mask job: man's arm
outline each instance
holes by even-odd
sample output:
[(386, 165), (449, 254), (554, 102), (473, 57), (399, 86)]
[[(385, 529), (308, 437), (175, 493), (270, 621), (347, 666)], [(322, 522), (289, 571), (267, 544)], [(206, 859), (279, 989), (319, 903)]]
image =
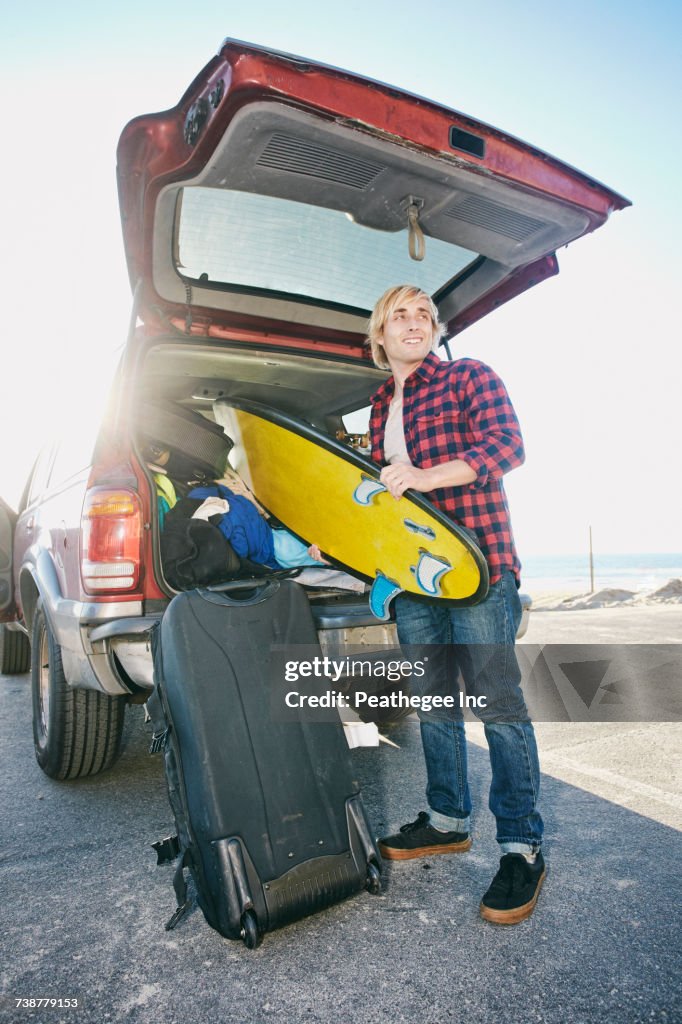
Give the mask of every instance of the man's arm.
[(468, 464), (476, 474), (471, 486), (479, 488), (485, 485), (489, 479), (498, 479), (511, 470), (523, 464), (526, 456), (519, 422), (504, 384), (498, 375), (488, 366), (482, 363), (473, 362), (467, 379), (463, 403), (476, 439), (467, 450), (458, 454), (459, 458)]
[(453, 460), (447, 460), (437, 465), (422, 469), (410, 465), (393, 464), (382, 469), (381, 480), (394, 497), (399, 498), (408, 487), (424, 493), (444, 487), (470, 486), (480, 488), (490, 479), (496, 479), (523, 463), (525, 456), (520, 426), (504, 384), (491, 368), (484, 364), (472, 361), (462, 391), (458, 398), (463, 413), (467, 416), (470, 428), (475, 437), (475, 442)]
[(393, 497), (398, 498), (409, 488), (422, 492), (428, 492), (440, 488), (466, 485), (476, 480), (477, 472), (462, 459), (458, 459), (425, 469), (402, 463), (391, 464), (382, 469), (380, 479)]

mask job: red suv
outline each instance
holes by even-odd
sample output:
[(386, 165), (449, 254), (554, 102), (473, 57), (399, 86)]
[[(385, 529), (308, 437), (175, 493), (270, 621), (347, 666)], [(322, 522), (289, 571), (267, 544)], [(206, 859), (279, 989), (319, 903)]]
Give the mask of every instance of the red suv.
[[(36, 754), (45, 773), (61, 779), (93, 774), (111, 765), (118, 753), (126, 704), (145, 702), (153, 682), (148, 631), (174, 594), (161, 565), (157, 492), (145, 445), (173, 449), (174, 440), (165, 434), (169, 421), (185, 417), (201, 447), (215, 439), (222, 399), (246, 398), (285, 411), (334, 436), (362, 408), (386, 374), (372, 366), (363, 343), (368, 312), (387, 286), (409, 280), (433, 296), (451, 337), (514, 296), (558, 272), (555, 250), (600, 226), (629, 201), (578, 171), (503, 132), (400, 90), (289, 55), (227, 40), (172, 110), (136, 118), (123, 130), (118, 149), (118, 183), (125, 246), (133, 297), (132, 329), (99, 432), (48, 448), (35, 464), (17, 515), (0, 507), (0, 664), (2, 672), (22, 672), (31, 664)], [(327, 644), (387, 628), (370, 624), (365, 599), (329, 589), (315, 598), (316, 617)]]

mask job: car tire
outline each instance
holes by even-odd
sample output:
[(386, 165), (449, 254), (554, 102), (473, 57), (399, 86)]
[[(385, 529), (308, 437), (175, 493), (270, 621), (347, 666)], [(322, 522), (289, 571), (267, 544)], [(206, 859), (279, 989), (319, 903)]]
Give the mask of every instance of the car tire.
[(94, 775), (111, 767), (119, 755), (125, 712), (125, 697), (111, 697), (96, 690), (74, 689), (68, 685), (63, 669), (60, 645), (56, 641), (40, 600), (34, 615), (31, 648), (31, 675), (33, 706), (33, 727), (36, 758), (41, 769), (51, 778), (62, 780)]
[(24, 633), (8, 629), (6, 625), (0, 623), (0, 673), (6, 675), (20, 674), (28, 672), (30, 667), (30, 644), (28, 638)]

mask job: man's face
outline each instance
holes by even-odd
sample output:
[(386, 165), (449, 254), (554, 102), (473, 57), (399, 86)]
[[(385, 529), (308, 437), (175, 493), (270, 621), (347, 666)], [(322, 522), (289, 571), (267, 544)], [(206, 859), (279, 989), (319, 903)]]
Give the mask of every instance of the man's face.
[(425, 296), (418, 296), (402, 303), (392, 310), (384, 326), (381, 339), (388, 362), (393, 372), (412, 372), (432, 349), (433, 327), (430, 309)]

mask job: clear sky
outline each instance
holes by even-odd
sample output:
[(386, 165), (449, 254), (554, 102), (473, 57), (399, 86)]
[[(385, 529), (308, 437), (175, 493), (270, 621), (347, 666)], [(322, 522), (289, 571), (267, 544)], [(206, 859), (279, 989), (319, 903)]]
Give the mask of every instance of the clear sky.
[(82, 2), (10, 4), (5, 0), (0, 54), (5, 102), (1, 197), (3, 323), (0, 494), (15, 505), (37, 447), (63, 421), (77, 427), (101, 402), (126, 335), (130, 296), (123, 255), (115, 183), (115, 147), (121, 128), (133, 115), (171, 107), (227, 35), (314, 58), (420, 93), (504, 129), (576, 166), (632, 199), (635, 206), (613, 216), (608, 225), (559, 254), (561, 275), (511, 302), (455, 339), (453, 353), (481, 358), (493, 365), (506, 382), (523, 425), (527, 464), (506, 478), (520, 553), (582, 552), (591, 523), (596, 552), (682, 551), (682, 358), (676, 301), (680, 293), (680, 121), (682, 9), (678, 3), (590, 2), (525, 3), (353, 0), (331, 6), (308, 0), (186, 4), (155, 0), (99, 5)]

